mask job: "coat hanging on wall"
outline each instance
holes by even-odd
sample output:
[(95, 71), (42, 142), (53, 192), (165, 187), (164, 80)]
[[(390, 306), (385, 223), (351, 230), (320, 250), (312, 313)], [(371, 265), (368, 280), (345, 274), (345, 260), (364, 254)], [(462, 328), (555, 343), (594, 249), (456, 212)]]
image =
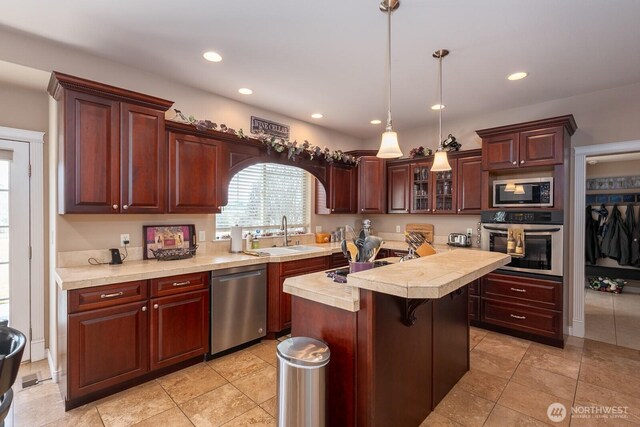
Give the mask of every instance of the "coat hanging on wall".
[(630, 259), (630, 243), (631, 241), (629, 232), (616, 203), (613, 207), (607, 223), (607, 229), (601, 244), (601, 249), (602, 255), (614, 259), (621, 265), (629, 265)]
[[(634, 266), (640, 267), (640, 209), (638, 215), (638, 220), (633, 224), (633, 228), (631, 231), (631, 247), (630, 264)], [(627, 208), (627, 217), (631, 217), (631, 221), (633, 222), (634, 215), (633, 206), (629, 205)]]
[(586, 209), (586, 221), (585, 244), (585, 261), (591, 264), (596, 264), (597, 260), (600, 256), (600, 246), (598, 238), (599, 219), (593, 219), (593, 214), (592, 216), (593, 209), (590, 204)]

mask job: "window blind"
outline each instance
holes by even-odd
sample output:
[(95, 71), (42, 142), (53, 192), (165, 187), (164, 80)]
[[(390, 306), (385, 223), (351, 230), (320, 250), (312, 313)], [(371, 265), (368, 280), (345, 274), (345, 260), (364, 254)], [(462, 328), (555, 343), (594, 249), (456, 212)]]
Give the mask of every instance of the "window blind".
[(280, 227), (282, 216), (286, 214), (289, 227), (308, 227), (310, 212), (309, 174), (300, 168), (270, 163), (254, 165), (246, 168), (235, 175), (229, 184), (228, 203), (223, 209), (222, 213), (216, 215), (216, 232), (229, 230), (231, 226), (238, 225), (248, 229), (271, 229)]

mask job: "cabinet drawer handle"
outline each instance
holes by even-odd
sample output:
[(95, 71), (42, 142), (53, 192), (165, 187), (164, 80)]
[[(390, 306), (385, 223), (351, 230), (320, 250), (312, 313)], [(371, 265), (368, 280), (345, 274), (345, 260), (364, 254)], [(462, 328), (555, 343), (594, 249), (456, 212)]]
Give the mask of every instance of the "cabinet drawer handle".
[(101, 299), (110, 298), (118, 297), (123, 295), (123, 291), (118, 292), (109, 294), (103, 294), (101, 295)]
[(511, 287), (510, 290), (517, 292), (526, 293), (526, 290), (524, 289), (515, 288)]
[(118, 209), (118, 204), (113, 204), (112, 207), (114, 210)]
[(154, 304), (153, 308), (156, 309), (158, 309), (159, 305), (158, 307), (158, 304)]
[(510, 314), (510, 317), (521, 320), (525, 320), (526, 318), (526, 316), (520, 316), (512, 314)]
[(521, 160), (520, 163), (523, 164), (525, 163), (525, 160)]
[(190, 283), (190, 281), (186, 281), (182, 282), (175, 282), (171, 285), (175, 287), (189, 285)]
[(140, 309), (144, 312), (148, 311), (147, 310), (147, 307), (145, 306), (144, 306)]
[(518, 163), (515, 161), (513, 161), (512, 164), (515, 165)]

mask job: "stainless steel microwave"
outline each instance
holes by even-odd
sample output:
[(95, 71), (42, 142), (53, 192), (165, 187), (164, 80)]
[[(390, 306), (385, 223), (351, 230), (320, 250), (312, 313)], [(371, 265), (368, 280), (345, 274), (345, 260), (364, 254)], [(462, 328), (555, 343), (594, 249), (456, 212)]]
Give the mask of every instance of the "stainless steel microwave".
[(544, 177), (542, 178), (532, 178), (505, 180), (497, 180), (493, 182), (493, 207), (518, 207), (522, 208), (531, 207), (553, 207), (553, 177)]

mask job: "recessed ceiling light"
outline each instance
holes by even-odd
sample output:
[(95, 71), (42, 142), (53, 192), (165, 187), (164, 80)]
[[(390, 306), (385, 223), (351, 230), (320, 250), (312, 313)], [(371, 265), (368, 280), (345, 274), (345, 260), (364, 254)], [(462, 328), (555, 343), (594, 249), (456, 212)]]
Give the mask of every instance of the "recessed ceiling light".
[(598, 161), (596, 160), (587, 160), (587, 163), (590, 165), (594, 165), (598, 163)]
[(254, 92), (251, 89), (247, 88), (241, 88), (237, 91), (241, 94), (246, 95), (250, 95)]
[(317, 119), (323, 118), (323, 115), (320, 113), (315, 113), (311, 115), (312, 118)]
[(513, 81), (519, 80), (523, 79), (528, 76), (528, 73), (526, 72), (516, 72), (512, 74), (510, 74), (507, 78), (508, 80)]
[(371, 120), (370, 123), (374, 125), (377, 125), (382, 123), (381, 120), (377, 119), (373, 119), (375, 120)]
[(438, 110), (443, 109), (447, 106), (440, 104), (434, 104), (436, 105), (432, 105), (431, 108), (433, 110)]
[(206, 60), (213, 62), (220, 62), (223, 60), (222, 59), (221, 55), (213, 51), (208, 51), (204, 53), (203, 56)]

